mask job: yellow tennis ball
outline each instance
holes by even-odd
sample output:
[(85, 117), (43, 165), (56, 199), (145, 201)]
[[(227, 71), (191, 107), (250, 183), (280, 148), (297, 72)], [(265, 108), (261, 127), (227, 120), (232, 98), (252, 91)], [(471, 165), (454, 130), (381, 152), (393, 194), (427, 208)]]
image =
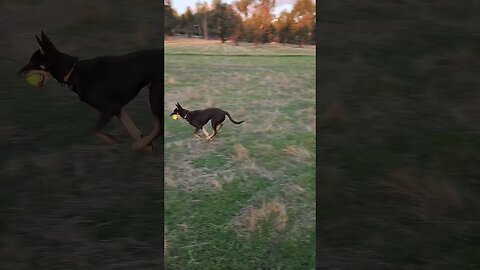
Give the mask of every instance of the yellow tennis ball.
[(29, 75), (26, 79), (29, 84), (36, 87), (39, 86), (40, 83), (42, 79), (43, 75), (36, 73)]
[(178, 115), (174, 114), (173, 116), (172, 114), (172, 119), (175, 120), (179, 119), (178, 118)]

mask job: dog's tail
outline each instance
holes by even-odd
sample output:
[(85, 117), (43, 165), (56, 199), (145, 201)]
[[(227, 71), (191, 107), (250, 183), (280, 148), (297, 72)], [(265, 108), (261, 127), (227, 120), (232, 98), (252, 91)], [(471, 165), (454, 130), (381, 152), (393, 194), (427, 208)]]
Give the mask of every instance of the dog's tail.
[(232, 119), (232, 118), (228, 112), (225, 112), (225, 115), (229, 117), (227, 118), (231, 119), (229, 120), (235, 124), (240, 124), (244, 122), (245, 121), (240, 121), (238, 122)]

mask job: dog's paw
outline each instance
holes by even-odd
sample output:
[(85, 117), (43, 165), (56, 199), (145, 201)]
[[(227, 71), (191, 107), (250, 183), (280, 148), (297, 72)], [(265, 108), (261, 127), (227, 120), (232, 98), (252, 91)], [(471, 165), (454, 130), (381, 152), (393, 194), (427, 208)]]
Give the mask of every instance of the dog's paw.
[(154, 153), (158, 152), (158, 148), (154, 142), (153, 141), (148, 144), (143, 149), (145, 152)]
[(146, 147), (143, 146), (144, 142), (143, 144), (142, 140), (140, 140), (131, 145), (131, 149), (135, 150), (139, 150)]
[(148, 145), (144, 147), (141, 150), (142, 152), (147, 153), (153, 153), (157, 152), (156, 149), (157, 148), (152, 145)]
[(113, 135), (109, 134), (105, 134), (110, 138), (111, 142), (111, 144), (115, 144), (119, 142), (119, 139)]
[(103, 143), (108, 145), (112, 145), (118, 143), (118, 141), (113, 135), (101, 133), (97, 133), (96, 135), (99, 140)]

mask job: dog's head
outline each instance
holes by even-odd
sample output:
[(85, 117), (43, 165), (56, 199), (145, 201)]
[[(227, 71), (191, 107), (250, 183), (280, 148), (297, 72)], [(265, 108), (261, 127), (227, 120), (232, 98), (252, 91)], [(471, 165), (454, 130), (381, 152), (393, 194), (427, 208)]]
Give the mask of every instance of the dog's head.
[(188, 110), (184, 109), (178, 102), (174, 105), (176, 105), (176, 107), (172, 113), (171, 112), (170, 116), (177, 115), (183, 118), (185, 118), (188, 112)]
[(57, 49), (43, 31), (41, 33), (41, 38), (35, 35), (39, 46), (39, 49), (34, 52), (30, 59), (29, 63), (18, 71), (18, 76), (27, 77), (33, 74), (39, 74), (41, 79), (37, 86), (42, 87), (52, 79), (62, 82), (64, 76), (68, 73), (72, 66), (72, 62), (76, 61), (77, 58), (67, 55), (57, 50)]

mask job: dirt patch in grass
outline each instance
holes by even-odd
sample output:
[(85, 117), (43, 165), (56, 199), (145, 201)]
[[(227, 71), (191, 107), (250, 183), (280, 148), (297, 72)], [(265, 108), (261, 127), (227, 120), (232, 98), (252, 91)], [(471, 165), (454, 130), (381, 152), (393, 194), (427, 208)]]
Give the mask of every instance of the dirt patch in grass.
[(268, 228), (264, 226), (271, 226), (273, 230), (277, 231), (281, 231), (285, 229), (286, 223), (288, 218), (286, 208), (284, 204), (278, 201), (274, 200), (274, 201), (265, 202), (260, 206), (255, 208), (251, 206), (245, 208), (239, 216), (233, 220), (233, 224), (234, 228), (241, 233), (242, 232), (252, 233)]

